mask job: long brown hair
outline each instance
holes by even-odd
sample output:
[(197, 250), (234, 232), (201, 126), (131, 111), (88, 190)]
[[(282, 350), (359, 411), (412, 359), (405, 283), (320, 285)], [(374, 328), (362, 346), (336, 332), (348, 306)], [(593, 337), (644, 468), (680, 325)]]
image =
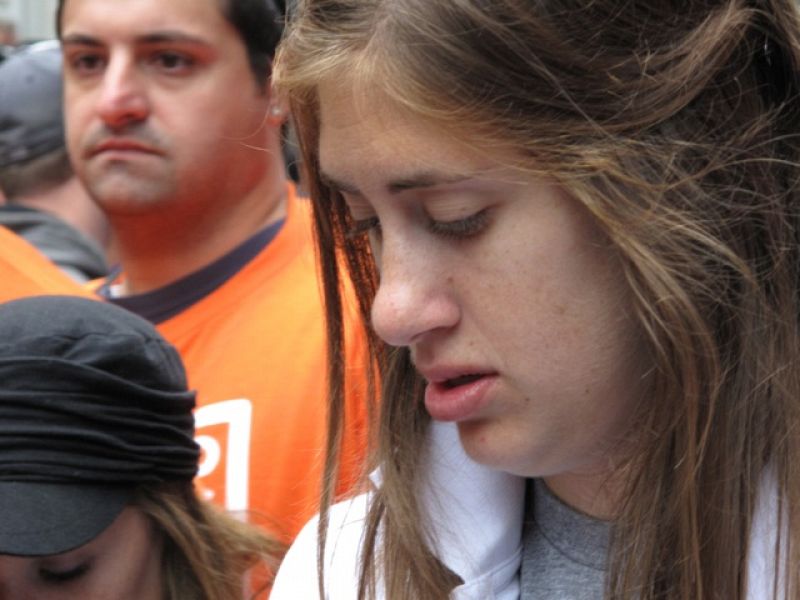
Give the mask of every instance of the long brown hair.
[[(277, 56), (275, 80), (291, 101), (315, 213), (328, 313), (332, 416), (342, 412), (340, 264), (355, 283), (364, 324), (379, 280), (365, 238), (348, 236), (350, 220), (342, 198), (319, 177), (317, 149), (319, 128), (317, 86), (336, 77), (361, 90), (377, 89), (432, 126), (484, 148), (512, 149), (521, 158), (515, 167), (554, 178), (592, 213), (620, 256), (638, 322), (652, 356), (651, 390), (632, 421), (633, 451), (624, 467), (626, 488), (611, 552), (606, 596), (627, 600), (744, 599), (749, 539), (758, 489), (767, 470), (775, 476), (785, 553), (776, 556), (786, 570), (786, 597), (800, 595), (800, 207), (800, 24), (794, 0), (635, 0), (621, 4), (612, 0), (303, 0)], [(459, 580), (438, 561), (418, 506), (416, 473), (429, 419), (420, 400), (421, 385), (405, 349), (388, 350), (373, 336), (371, 345), (382, 388), (377, 457), (382, 469), (382, 485), (373, 497), (364, 548), (359, 598), (367, 598), (382, 584), (387, 598), (446, 598)], [(324, 550), (329, 492), (323, 499), (320, 540)], [(339, 439), (342, 421), (332, 418), (331, 440)], [(331, 453), (326, 471), (334, 473), (336, 457)]]
[(268, 584), (276, 569), (283, 551), (283, 546), (265, 532), (236, 519), (219, 508), (199, 499), (191, 482), (170, 482), (156, 485), (141, 486), (137, 491), (134, 503), (151, 521), (162, 536), (164, 547), (162, 554), (162, 577), (165, 600), (240, 600), (250, 597), (263, 597), (258, 589), (247, 591), (250, 584), (249, 575), (253, 574), (261, 578), (255, 586), (264, 588)]

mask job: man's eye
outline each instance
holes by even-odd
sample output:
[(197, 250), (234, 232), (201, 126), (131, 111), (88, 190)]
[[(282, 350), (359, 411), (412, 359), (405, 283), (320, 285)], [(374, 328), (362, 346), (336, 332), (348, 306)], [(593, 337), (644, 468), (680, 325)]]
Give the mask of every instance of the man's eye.
[(90, 567), (89, 563), (84, 563), (73, 568), (66, 570), (58, 570), (43, 568), (39, 569), (39, 576), (44, 582), (52, 584), (60, 584), (76, 580), (83, 576), (88, 572)]
[(184, 71), (190, 68), (194, 65), (194, 60), (184, 54), (172, 52), (159, 52), (153, 56), (151, 60), (153, 64), (164, 71), (173, 72), (179, 72)]
[(452, 221), (439, 221), (431, 219), (428, 224), (428, 229), (433, 233), (440, 236), (461, 239), (469, 238), (477, 235), (484, 231), (489, 223), (489, 209), (484, 209), (465, 218)]
[(88, 54), (74, 56), (70, 61), (70, 63), (72, 70), (78, 73), (85, 74), (93, 73), (101, 69), (104, 65), (104, 61), (102, 57), (98, 55)]

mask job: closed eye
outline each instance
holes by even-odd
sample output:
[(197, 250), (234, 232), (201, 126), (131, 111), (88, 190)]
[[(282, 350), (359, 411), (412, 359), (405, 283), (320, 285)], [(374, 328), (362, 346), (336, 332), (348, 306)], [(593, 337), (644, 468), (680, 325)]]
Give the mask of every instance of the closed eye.
[(380, 222), (377, 216), (364, 219), (356, 220), (352, 220), (352, 225), (348, 233), (348, 237), (355, 237), (367, 233), (380, 234)]
[(486, 229), (489, 223), (489, 209), (485, 208), (465, 218), (452, 221), (440, 221), (431, 219), (428, 224), (428, 229), (433, 233), (438, 236), (460, 239), (465, 239), (476, 236)]
[[(428, 220), (427, 228), (435, 235), (447, 238), (466, 239), (480, 234), (489, 224), (489, 209), (487, 208), (465, 218), (451, 221), (441, 221), (432, 219)], [(376, 217), (371, 217), (364, 219), (354, 220), (348, 233), (348, 237), (354, 237), (368, 233), (380, 236), (381, 232), (380, 220)]]
[(39, 569), (39, 577), (45, 582), (49, 584), (60, 584), (76, 580), (83, 576), (90, 570), (90, 563), (84, 563), (74, 568), (64, 571), (60, 571), (43, 568)]

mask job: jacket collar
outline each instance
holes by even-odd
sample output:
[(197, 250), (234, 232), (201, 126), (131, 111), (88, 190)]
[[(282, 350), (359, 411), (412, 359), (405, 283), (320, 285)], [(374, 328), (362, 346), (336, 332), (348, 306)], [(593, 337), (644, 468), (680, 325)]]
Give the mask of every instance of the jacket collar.
[[(525, 479), (486, 467), (471, 460), (464, 451), (455, 424), (433, 422), (429, 428), (430, 447), (428, 464), (423, 480), (422, 501), (424, 513), (430, 521), (428, 527), (437, 546), (434, 551), (448, 567), (465, 582), (453, 591), (453, 600), (517, 600), (520, 594), (519, 573), (522, 555), (521, 538), (524, 517)], [(769, 470), (762, 479), (751, 535), (748, 568), (748, 587), (747, 600), (781, 600), (783, 595), (773, 595), (774, 553), (778, 528), (778, 503), (777, 486), (773, 474)], [(380, 472), (371, 476), (377, 486), (380, 482)]]

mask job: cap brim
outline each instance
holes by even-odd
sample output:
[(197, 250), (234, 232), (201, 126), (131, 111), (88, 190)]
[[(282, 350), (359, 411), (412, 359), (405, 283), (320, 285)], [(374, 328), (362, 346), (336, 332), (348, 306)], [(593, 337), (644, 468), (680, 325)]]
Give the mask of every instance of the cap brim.
[(134, 488), (130, 486), (46, 483), (38, 482), (0, 481), (0, 554), (20, 556), (42, 556), (63, 553), (88, 543), (108, 527), (131, 500)]

